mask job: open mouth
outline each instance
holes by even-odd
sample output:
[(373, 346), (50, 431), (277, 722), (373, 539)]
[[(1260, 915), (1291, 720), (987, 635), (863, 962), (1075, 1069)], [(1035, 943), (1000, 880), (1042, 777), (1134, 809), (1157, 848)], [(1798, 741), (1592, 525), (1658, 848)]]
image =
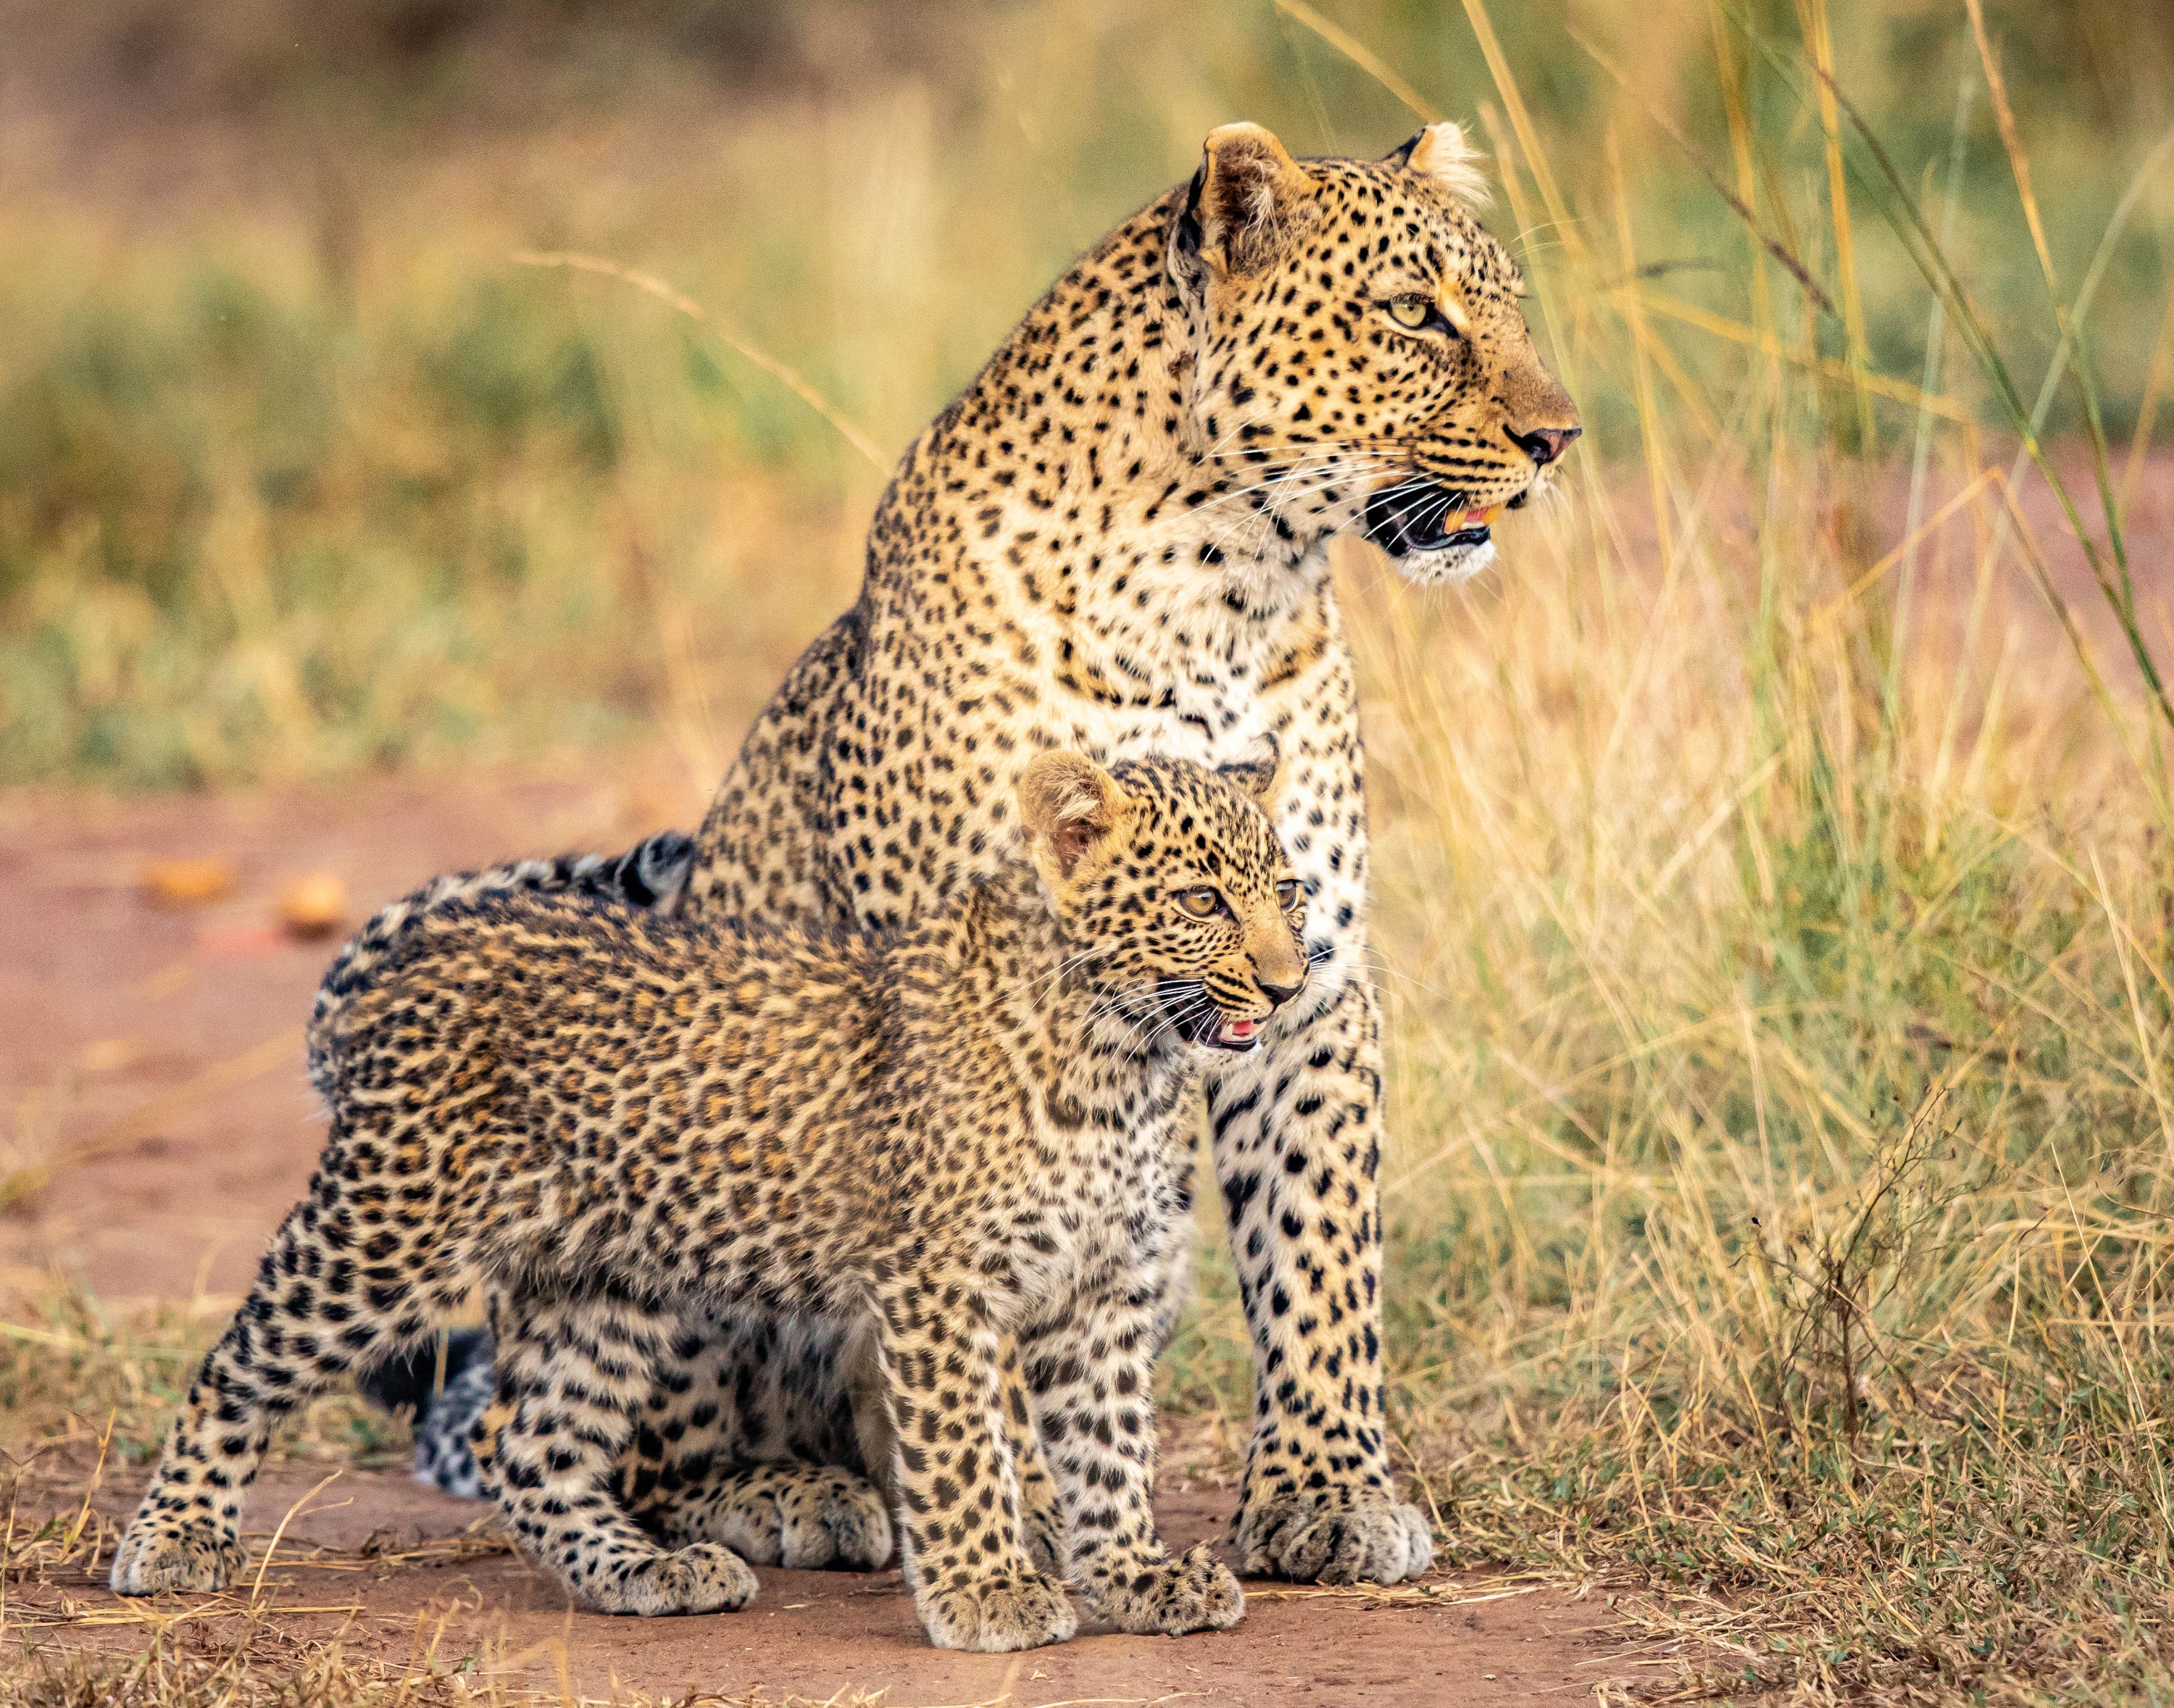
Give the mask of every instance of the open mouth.
[(1462, 494), (1431, 480), (1418, 477), (1386, 488), (1371, 495), (1365, 513), (1365, 536), (1394, 558), (1484, 544), (1490, 538), (1490, 527), (1503, 506), (1468, 506)]
[(1257, 1046), (1263, 1023), (1254, 1019), (1236, 1019), (1225, 1017), (1197, 985), (1183, 984), (1165, 987), (1160, 993), (1165, 1019), (1187, 1040), (1203, 1046), (1238, 1052), (1247, 1051)]

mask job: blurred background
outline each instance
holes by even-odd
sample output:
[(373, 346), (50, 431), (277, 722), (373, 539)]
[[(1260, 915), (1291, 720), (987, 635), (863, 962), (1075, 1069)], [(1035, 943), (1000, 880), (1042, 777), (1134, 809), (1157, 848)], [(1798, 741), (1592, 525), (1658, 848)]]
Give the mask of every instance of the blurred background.
[[(765, 3), (765, 0), (8, 0), (0, 104), (0, 775), (184, 786), (626, 736), (701, 716), (706, 776), (808, 632), (852, 594), (862, 527), (883, 477), (799, 398), (702, 328), (619, 283), (516, 267), (519, 250), (582, 250), (660, 276), (808, 382), (890, 460), (1073, 256), (1194, 165), (1205, 130), (1238, 115), (1270, 125), (1299, 153), (1383, 153), (1416, 127), (1408, 96), (1515, 150), (1514, 124), (1469, 18), (1455, 0), (1340, 0), (1327, 15), (1269, 4)], [(1499, 208), (1494, 225), (1550, 288), (1535, 302), (1593, 428), (1587, 457), (1613, 465), (1641, 451), (1632, 364), (1613, 360), (1636, 286), (1659, 403), (1711, 438), (1757, 356), (1698, 312), (1820, 356), (1919, 382), (1932, 305), (1923, 277), (1859, 188), (1851, 255), (1837, 255), (1823, 118), (1803, 51), (1814, 19), (1838, 78), (1946, 239), (2001, 349), (2036, 384), (2060, 334), (1966, 17), (1955, 0), (1663, 0), (1655, 6), (1510, 6), (1491, 24), (1552, 181)], [(2160, 173), (2097, 257), (2119, 200), (2169, 119), (2174, 12), (2085, 0), (1988, 5), (2061, 292), (2102, 260), (2086, 331), (2106, 432), (2133, 430), (2161, 315), (2171, 170)], [(1703, 176), (1692, 149), (1820, 280), (1829, 300), (1813, 311)], [(1828, 384), (1801, 400), (1833, 442), (1857, 449), (1855, 396)], [(1908, 456), (1911, 421), (1880, 394), (1869, 413), (1879, 456)], [(2050, 430), (2074, 434), (2084, 406), (2072, 386), (2054, 396)], [(1387, 85), (1305, 20), (1311, 17), (1376, 57)], [(1943, 380), (1990, 426), (1980, 383), (1950, 367)]]
[[(1397, 1462), (1453, 1554), (1679, 1585), (1657, 1627), (1718, 1645), (1753, 1686), (1825, 1700), (2096, 1701), (2174, 1685), (2169, 1230), (2174, 1227), (2174, 818), (2168, 776), (2174, 337), (2174, 9), (2104, 0), (1112, 0), (1071, 3), (719, 0), (0, 0), (0, 821), (19, 849), (105, 811), (217, 838), (310, 827), (367, 906), (451, 862), (690, 823), (786, 664), (855, 593), (864, 528), (892, 459), (1076, 252), (1192, 169), (1210, 127), (1251, 117), (1301, 153), (1384, 154), (1433, 116), (1468, 125), (1500, 188), (1489, 222), (1528, 273), (1534, 332), (1589, 424), (1550, 502), (1509, 520), (1499, 566), (1467, 588), (1422, 594), (1355, 543), (1337, 562), (1364, 678), (1393, 1117), (1384, 1176)], [(84, 1133), (90, 1052), (24, 1084), (0, 1200), (22, 1208), (143, 1179), (142, 1123)], [(1250, 1403), (1243, 1317), (1212, 1224), (1198, 1302), (1168, 1364), (1168, 1401), (1242, 1441)], [(320, 953), (261, 1002), (239, 971), (195, 976), (176, 927), (173, 968), (137, 967), (103, 1025), (152, 1032), (186, 989), (229, 1030), (297, 1022)], [(641, 811), (522, 816), (524, 770), (669, 779)], [(510, 803), (488, 847), (419, 828), (484, 795)], [(240, 1142), (214, 1068), (199, 1100), (227, 1114), (174, 1165)], [(369, 824), (298, 806), (368, 786)], [(146, 929), (124, 896), (105, 924), (116, 944)], [(295, 1156), (299, 1104), (262, 1122)], [(234, 1062), (292, 1066), (279, 1036)]]

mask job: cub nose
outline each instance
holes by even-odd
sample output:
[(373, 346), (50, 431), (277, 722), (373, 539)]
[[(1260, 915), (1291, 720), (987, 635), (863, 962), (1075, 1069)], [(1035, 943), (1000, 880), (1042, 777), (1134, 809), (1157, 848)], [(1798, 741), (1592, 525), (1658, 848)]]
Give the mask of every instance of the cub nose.
[(1257, 982), (1263, 993), (1274, 1007), (1279, 1008), (1298, 994), (1304, 987), (1305, 979), (1302, 974), (1297, 982), (1287, 984), (1274, 983), (1264, 978), (1257, 978)]
[(1573, 426), (1567, 428), (1543, 428), (1523, 433), (1508, 429), (1508, 437), (1528, 454), (1537, 466), (1544, 467), (1560, 457), (1571, 442), (1582, 435), (1582, 427)]

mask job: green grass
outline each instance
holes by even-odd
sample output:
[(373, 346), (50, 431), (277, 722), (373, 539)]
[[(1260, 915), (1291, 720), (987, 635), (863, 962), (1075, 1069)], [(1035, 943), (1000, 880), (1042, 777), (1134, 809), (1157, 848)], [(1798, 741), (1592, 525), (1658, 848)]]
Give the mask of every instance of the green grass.
[[(1840, 202), (1806, 37), (1823, 8), (1684, 1), (1596, 37), (1627, 89), (1532, 8), (1322, 7), (1388, 73), (1501, 143), (1500, 232), (1519, 239), (1538, 334), (1593, 425), (1555, 502), (1518, 519), (1501, 574), (1458, 595), (1413, 593), (1357, 548), (1340, 565), (1365, 682), (1394, 1140), (1383, 1168), (1397, 1451), (1450, 1554), (1607, 1577), (1654, 1630), (1698, 1637), (1693, 1689), (1895, 1703), (2159, 1701), (2174, 1689), (2166, 1260), (2174, 1216), (2174, 894), (2163, 717), (2143, 684), (2166, 656), (2158, 592), (2115, 522), (2133, 442), (2166, 387), (2167, 180), (2143, 170), (2170, 111), (2166, 36), (2113, 7), (1994, 8), (1988, 19), (2052, 269), (2043, 270), (1963, 10), (1833, 3)], [(515, 268), (517, 248), (583, 248), (665, 276), (888, 447), (903, 443), (1073, 251), (1190, 165), (1203, 131), (1245, 112), (1306, 149), (1386, 149), (1417, 121), (1301, 8), (1123, 8), (930, 10), (910, 63), (785, 32), (784, 62), (840, 57), (829, 94), (715, 92), (682, 63), (619, 46), (532, 111), (491, 92), (545, 50), (484, 37), (437, 48), (400, 105), (301, 56), (251, 134), (349, 139), (340, 170), (284, 211), (262, 198), (209, 198), (192, 222), (127, 221), (95, 195), (27, 197), (0, 226), (0, 762), (9, 777), (213, 785), (662, 732), (713, 771), (798, 644), (850, 599), (876, 476), (813, 410), (720, 340), (625, 283)], [(1172, 1404), (1248, 1416), (1248, 1354), (1226, 1258), (1207, 1237), (1201, 1293), (1168, 1368)], [(2001, 501), (2011, 465), (2025, 492), (2057, 473), (2104, 589), (2071, 564), (2045, 505), (2018, 531)], [(1658, 111), (1755, 214), (1756, 240), (1655, 122)], [(147, 1443), (170, 1387), (126, 1392), (128, 1441)], [(1947, 519), (1906, 550), (1896, 518)], [(2061, 448), (2017, 459), (2025, 425)]]

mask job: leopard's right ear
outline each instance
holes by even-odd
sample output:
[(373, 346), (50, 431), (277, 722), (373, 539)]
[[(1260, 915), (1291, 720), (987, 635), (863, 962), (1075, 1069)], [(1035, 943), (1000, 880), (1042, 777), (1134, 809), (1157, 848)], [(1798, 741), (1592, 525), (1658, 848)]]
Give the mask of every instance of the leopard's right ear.
[(1023, 824), (1030, 838), (1031, 856), (1046, 877), (1070, 879), (1083, 857), (1115, 830), (1123, 792), (1111, 776), (1083, 755), (1070, 752), (1051, 752), (1036, 758), (1021, 777), (1017, 789)]

